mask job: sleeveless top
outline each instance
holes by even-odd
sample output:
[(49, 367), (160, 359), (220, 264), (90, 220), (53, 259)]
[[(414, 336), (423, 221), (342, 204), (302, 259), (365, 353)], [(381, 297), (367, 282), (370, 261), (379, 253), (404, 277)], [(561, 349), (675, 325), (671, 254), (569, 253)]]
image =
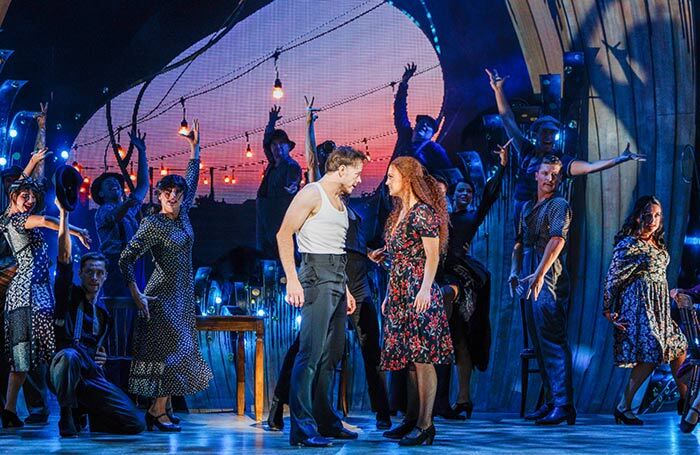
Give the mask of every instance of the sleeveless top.
[(304, 223), (296, 235), (299, 252), (303, 253), (318, 254), (345, 254), (345, 245), (347, 232), (349, 224), (347, 208), (343, 206), (343, 210), (339, 211), (334, 207), (325, 191), (319, 183), (310, 183), (306, 186), (315, 186), (320, 193), (321, 197), (321, 206), (319, 210), (316, 214), (309, 217)]

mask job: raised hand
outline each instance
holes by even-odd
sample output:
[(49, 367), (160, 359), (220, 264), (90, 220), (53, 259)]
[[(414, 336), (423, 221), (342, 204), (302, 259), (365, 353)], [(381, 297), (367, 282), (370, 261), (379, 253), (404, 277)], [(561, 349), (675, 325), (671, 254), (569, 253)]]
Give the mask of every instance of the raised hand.
[(491, 87), (494, 91), (501, 90), (505, 82), (510, 76), (506, 75), (505, 77), (501, 77), (496, 69), (488, 70), (490, 69), (485, 69), (485, 71), (489, 77), (489, 82)]
[[(194, 119), (192, 128), (188, 135), (184, 136), (187, 140), (192, 148), (198, 147), (200, 144), (200, 125), (198, 119)], [(143, 137), (145, 140), (145, 132)]]
[(275, 124), (278, 121), (283, 117), (280, 115), (281, 107), (282, 106), (273, 105), (269, 113), (269, 123)]
[(506, 167), (508, 161), (509, 151), (509, 147), (513, 140), (512, 137), (506, 144), (502, 146), (497, 144), (498, 150), (494, 150), (493, 153), (498, 154), (501, 166)]
[(137, 130), (136, 134), (134, 134), (130, 131), (128, 132), (129, 138), (131, 142), (138, 150), (142, 152), (146, 150), (145, 137), (146, 139), (146, 133), (141, 134), (141, 130)]
[(40, 103), (40, 112), (35, 116), (39, 128), (45, 128), (48, 109), (48, 102), (44, 103)]
[(630, 145), (630, 143), (628, 142), (625, 149), (620, 156), (626, 160), (632, 160), (642, 162), (646, 161), (647, 158), (646, 155), (639, 154), (631, 152)]
[(37, 164), (39, 163), (53, 154), (53, 152), (50, 152), (46, 147), (37, 151), (31, 155), (30, 160), (33, 164)]
[(401, 82), (403, 83), (407, 83), (415, 74), (417, 67), (415, 63), (411, 62), (405, 66), (404, 73), (403, 73)]
[(305, 101), (306, 105), (306, 118), (307, 124), (312, 124), (319, 117), (315, 113), (321, 110), (314, 107), (313, 104), (315, 100), (315, 97), (312, 97), (310, 101), (307, 96), (304, 96)]

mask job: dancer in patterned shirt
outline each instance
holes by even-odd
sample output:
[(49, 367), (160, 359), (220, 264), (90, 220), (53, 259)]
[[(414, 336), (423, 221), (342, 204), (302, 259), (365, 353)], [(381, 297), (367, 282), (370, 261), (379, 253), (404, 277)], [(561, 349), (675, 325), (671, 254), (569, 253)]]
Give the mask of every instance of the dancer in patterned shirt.
[[(134, 352), (129, 381), (130, 392), (141, 396), (155, 398), (145, 417), (147, 428), (151, 431), (155, 425), (160, 431), (179, 432), (181, 427), (172, 421), (166, 411), (166, 404), (171, 395), (188, 395), (206, 389), (213, 376), (199, 349), (196, 330), (194, 284), (192, 265), (192, 248), (194, 236), (188, 213), (195, 197), (198, 182), (200, 147), (199, 121), (195, 121), (191, 134), (186, 136), (191, 148), (191, 158), (188, 165), (185, 178), (178, 175), (168, 175), (158, 182), (156, 189), (162, 208), (160, 213), (145, 218), (134, 236), (122, 253), (119, 265), (139, 311), (139, 316), (134, 332)], [(155, 268), (143, 293), (135, 282), (134, 267), (136, 260), (148, 251), (152, 252)]]

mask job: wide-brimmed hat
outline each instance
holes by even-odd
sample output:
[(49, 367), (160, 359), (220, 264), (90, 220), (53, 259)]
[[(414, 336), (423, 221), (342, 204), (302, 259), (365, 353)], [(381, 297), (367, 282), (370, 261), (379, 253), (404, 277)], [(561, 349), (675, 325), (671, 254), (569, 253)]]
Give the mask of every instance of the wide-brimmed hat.
[(270, 139), (270, 143), (277, 141), (285, 142), (289, 144), (290, 148), (290, 152), (296, 146), (295, 142), (291, 141), (285, 131), (280, 129), (275, 129), (271, 135)]
[(558, 132), (561, 128), (561, 123), (555, 118), (549, 115), (545, 115), (536, 119), (532, 124), (530, 128), (531, 132), (536, 132), (543, 128), (545, 128), (556, 131)]
[(417, 115), (415, 120), (417, 124), (422, 121), (427, 123), (431, 128), (434, 132), (438, 131), (437, 130), (438, 126), (437, 120), (432, 117), (428, 115)]
[(92, 200), (99, 205), (103, 205), (104, 201), (103, 197), (99, 195), (102, 184), (105, 180), (109, 178), (115, 178), (119, 183), (122, 189), (125, 185), (125, 180), (123, 176), (119, 173), (109, 172), (105, 172), (97, 177), (93, 182), (90, 188), (90, 192), (92, 197)]
[(53, 178), (53, 182), (57, 199), (65, 211), (73, 211), (76, 207), (79, 195), (79, 191), (83, 181), (83, 177), (74, 167), (67, 165), (63, 165), (56, 169)]

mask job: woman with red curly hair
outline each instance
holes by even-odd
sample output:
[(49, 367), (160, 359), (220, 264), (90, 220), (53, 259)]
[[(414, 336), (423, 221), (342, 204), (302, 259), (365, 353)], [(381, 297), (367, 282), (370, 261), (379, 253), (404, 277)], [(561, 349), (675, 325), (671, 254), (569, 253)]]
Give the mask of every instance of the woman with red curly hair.
[(422, 165), (415, 158), (399, 157), (389, 164), (386, 184), (393, 199), (393, 208), (385, 227), (386, 250), (392, 262), (387, 295), (382, 305), (385, 344), (381, 360), (382, 369), (395, 371), (408, 368), (408, 407), (406, 416), (401, 425), (384, 433), (385, 438), (400, 439), (399, 445), (419, 445), (425, 442), (431, 445), (436, 434), (432, 420), (432, 412), (437, 382), (434, 364), (448, 364), (453, 362), (453, 348), (440, 290), (435, 281), (440, 255), (446, 251), (449, 220), (445, 198), (434, 178), (428, 175)]

